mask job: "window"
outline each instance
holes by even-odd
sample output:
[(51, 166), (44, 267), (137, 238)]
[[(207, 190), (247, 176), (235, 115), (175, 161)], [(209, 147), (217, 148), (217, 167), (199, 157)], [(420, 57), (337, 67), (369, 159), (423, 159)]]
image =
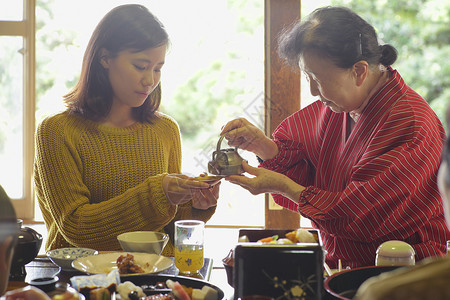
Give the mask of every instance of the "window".
[[(217, 144), (220, 128), (227, 121), (239, 116), (244, 116), (263, 127), (264, 93), (264, 3), (258, 0), (251, 1), (241, 4), (236, 1), (213, 2), (206, 0), (198, 0), (193, 2), (175, 1), (165, 1), (150, 3), (146, 1), (132, 1), (146, 5), (162, 20), (170, 35), (172, 44), (163, 71), (163, 98), (161, 110), (176, 118), (181, 127), (183, 138), (183, 171), (188, 174), (196, 175), (207, 170), (206, 166)], [(9, 174), (3, 174), (6, 180), (5, 188), (11, 197), (19, 198), (21, 188), (18, 183), (22, 177), (29, 182), (32, 178), (32, 156), (26, 161), (21, 159), (17, 145), (24, 149), (34, 144), (33, 134), (35, 126), (45, 117), (64, 109), (62, 97), (77, 80), (85, 47), (95, 26), (104, 14), (114, 7), (130, 1), (109, 1), (96, 5), (89, 0), (64, 2), (52, 0), (37, 2), (24, 1), (28, 5), (36, 7), (36, 100), (21, 106), (24, 111), (29, 105), (34, 114), (31, 118), (33, 131), (25, 137), (25, 121), (17, 117), (18, 107), (12, 107), (15, 122), (14, 137), (3, 143), (9, 145), (1, 159), (14, 162), (18, 165), (9, 168), (18, 172), (15, 179)], [(256, 196), (231, 184), (223, 183), (218, 211), (210, 223), (219, 226), (232, 226), (237, 224), (245, 226), (264, 226), (264, 195)], [(18, 81), (15, 93), (5, 97), (8, 105), (20, 105), (13, 101), (21, 91), (22, 77), (16, 70), (21, 65), (16, 63), (10, 55), (7, 74), (14, 74)], [(257, 159), (252, 155), (240, 152), (242, 156), (255, 165)], [(20, 172), (26, 164), (31, 170), (27, 175)], [(14, 47), (13, 41), (7, 41), (1, 47)], [(189, 22), (180, 27), (180, 20), (190, 17)], [(20, 214), (24, 218), (33, 218), (33, 214)], [(36, 204), (36, 218), (42, 218)], [(246, 212), (244, 217), (237, 218), (238, 212)], [(199, 16), (198, 12), (206, 10), (210, 13)], [(32, 209), (33, 201), (29, 200), (26, 206)], [(19, 36), (15, 44), (20, 44), (23, 37)], [(206, 113), (206, 121), (199, 118)], [(19, 52), (15, 61), (22, 59)], [(1, 16), (6, 19), (15, 17)], [(79, 15), (84, 15), (81, 22)]]
[[(163, 22), (171, 35), (172, 45), (164, 71), (163, 85), (164, 93), (162, 110), (175, 117), (182, 124), (188, 124), (188, 120), (179, 120), (189, 115), (179, 108), (183, 99), (196, 98), (196, 109), (207, 113), (209, 128), (200, 124), (183, 129), (184, 159), (183, 170), (196, 175), (204, 170), (217, 143), (220, 127), (234, 117), (242, 116), (264, 128), (264, 2), (257, 0), (249, 1), (243, 4), (238, 1), (213, 2), (205, 0), (197, 0), (192, 2), (168, 1), (153, 3), (151, 9)], [(66, 2), (52, 0), (46, 1), (8, 1), (7, 8), (0, 11), (0, 44), (2, 67), (0, 103), (5, 110), (1, 112), (3, 125), (0, 131), (0, 163), (9, 172), (1, 172), (0, 182), (14, 201), (19, 217), (26, 219), (41, 219), (39, 208), (33, 201), (32, 172), (34, 153), (34, 127), (46, 116), (64, 109), (61, 98), (77, 80), (84, 50), (93, 29), (103, 15), (113, 7), (129, 1), (117, 0), (96, 6), (86, 0)], [(244, 190), (223, 182), (218, 210), (210, 223), (219, 226), (264, 226), (264, 195), (254, 196)], [(253, 155), (240, 151), (241, 155), (254, 165), (258, 163)], [(180, 22), (186, 16), (192, 16), (187, 26), (180, 26)], [(198, 18), (198, 10), (211, 12)], [(206, 97), (210, 104), (205, 106), (203, 102)], [(78, 18), (82, 13), (83, 21)], [(145, 5), (149, 1), (140, 1)], [(34, 57), (34, 46), (37, 50)]]
[(34, 68), (35, 64), (34, 9), (34, 1), (8, 1), (7, 9), (0, 9), (0, 104), (1, 108), (0, 113), (0, 163), (1, 167), (0, 182), (12, 199), (17, 213), (21, 218), (32, 218), (34, 213), (34, 205), (31, 180), (34, 149), (34, 142), (33, 138), (34, 130), (34, 90), (35, 75)]
[[(264, 4), (280, 5), (288, 1), (265, 0), (239, 1), (235, 0), (221, 1), (196, 0), (190, 1), (132, 1), (149, 6), (167, 27), (172, 39), (172, 48), (163, 71), (163, 101), (161, 109), (176, 118), (183, 129), (184, 171), (194, 175), (206, 170), (206, 165), (217, 143), (220, 127), (231, 118), (244, 116), (263, 127), (264, 92)], [(129, 1), (119, 0), (101, 2), (97, 8), (93, 1), (16, 0), (0, 2), (0, 167), (0, 182), (13, 201), (20, 218), (33, 219), (35, 214), (33, 196), (32, 172), (34, 153), (34, 128), (45, 116), (63, 109), (62, 97), (77, 80), (84, 49), (94, 27), (103, 15), (113, 7)], [(440, 5), (438, 0), (428, 0), (425, 5), (402, 6), (396, 2), (348, 0), (302, 0), (301, 11), (303, 17), (317, 7), (329, 4), (349, 6), (370, 21), (383, 34), (379, 37), (394, 44), (399, 51), (399, 59), (396, 65), (407, 82), (427, 99), (440, 118), (444, 119), (449, 94), (448, 69), (444, 56), (448, 49), (448, 17), (449, 5)], [(212, 222), (218, 226), (263, 226), (268, 223), (264, 218), (265, 212), (278, 209), (261, 197), (254, 197), (246, 191), (223, 183), (219, 208)], [(302, 107), (314, 100), (309, 94), (309, 87), (301, 83)], [(198, 122), (194, 111), (200, 109), (208, 121)], [(256, 166), (255, 158), (241, 150), (242, 155)], [(384, 19), (385, 11), (391, 12), (396, 18)], [(409, 38), (411, 32), (415, 32), (414, 38)], [(189, 20), (181, 24), (179, 20)], [(186, 99), (196, 99), (188, 103)]]

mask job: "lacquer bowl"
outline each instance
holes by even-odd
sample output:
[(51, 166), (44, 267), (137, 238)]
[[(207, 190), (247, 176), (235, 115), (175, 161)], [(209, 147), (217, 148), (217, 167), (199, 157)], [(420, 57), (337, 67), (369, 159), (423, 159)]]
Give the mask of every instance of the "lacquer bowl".
[[(13, 257), (11, 263), (11, 267), (9, 279), (11, 281), (22, 281), (25, 279), (26, 275), (25, 265), (32, 261), (38, 255), (42, 242), (43, 238), (41, 234), (32, 229), (28, 227), (21, 227), (14, 250)], [(22, 220), (18, 218), (18, 222), (20, 226), (22, 225)]]
[(370, 278), (381, 274), (385, 272), (392, 271), (402, 266), (370, 266), (364, 267), (356, 268), (335, 273), (331, 276), (327, 277), (324, 282), (324, 286), (327, 293), (328, 299), (334, 299), (351, 300), (355, 295), (358, 289), (366, 280)]

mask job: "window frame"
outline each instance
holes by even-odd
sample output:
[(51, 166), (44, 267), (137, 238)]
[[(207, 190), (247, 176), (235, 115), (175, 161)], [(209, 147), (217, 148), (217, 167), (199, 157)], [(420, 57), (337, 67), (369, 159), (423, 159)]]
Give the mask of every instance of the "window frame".
[(35, 16), (36, 0), (23, 0), (23, 19), (19, 21), (0, 21), (0, 36), (19, 36), (23, 38), (23, 46), (20, 52), (23, 56), (23, 104), (24, 102), (22, 115), (23, 125), (23, 138), (22, 142), (23, 150), (23, 177), (22, 182), (23, 190), (22, 197), (12, 199), (13, 204), (18, 218), (25, 219), (33, 219), (35, 205), (33, 183), (34, 143), (35, 121), (35, 67), (36, 63), (35, 54)]
[[(284, 28), (296, 20), (300, 19), (301, 13), (301, 0), (266, 0), (265, 6), (265, 57), (265, 132), (267, 136), (271, 136), (276, 127), (287, 117), (300, 109), (301, 101), (301, 79), (300, 72), (296, 72), (282, 61), (281, 61), (277, 52), (277, 40), (280, 33)], [(280, 228), (290, 228), (294, 229), (300, 227), (300, 213), (291, 211), (276, 204), (270, 194), (266, 194), (265, 199), (265, 227), (277, 229)]]

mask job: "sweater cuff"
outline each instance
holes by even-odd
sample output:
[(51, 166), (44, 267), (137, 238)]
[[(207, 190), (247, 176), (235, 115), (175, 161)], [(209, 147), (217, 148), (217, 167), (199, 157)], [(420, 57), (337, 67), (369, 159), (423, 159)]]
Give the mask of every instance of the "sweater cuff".
[(155, 176), (149, 177), (149, 186), (150, 198), (152, 202), (152, 206), (159, 211), (161, 215), (167, 217), (173, 215), (176, 206), (172, 205), (167, 198), (164, 191), (162, 182), (167, 173), (163, 173)]

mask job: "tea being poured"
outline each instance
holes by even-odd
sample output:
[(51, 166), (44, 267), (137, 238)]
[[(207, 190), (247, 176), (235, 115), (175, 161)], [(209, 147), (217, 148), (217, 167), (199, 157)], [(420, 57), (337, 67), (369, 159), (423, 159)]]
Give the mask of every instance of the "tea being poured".
[(213, 152), (212, 156), (212, 160), (208, 164), (208, 172), (215, 175), (221, 175), (225, 176), (232, 175), (239, 175), (245, 172), (244, 171), (241, 164), (243, 159), (237, 151), (237, 147), (235, 148), (220, 149), (221, 145), (224, 135), (219, 138), (217, 145), (217, 149)]

